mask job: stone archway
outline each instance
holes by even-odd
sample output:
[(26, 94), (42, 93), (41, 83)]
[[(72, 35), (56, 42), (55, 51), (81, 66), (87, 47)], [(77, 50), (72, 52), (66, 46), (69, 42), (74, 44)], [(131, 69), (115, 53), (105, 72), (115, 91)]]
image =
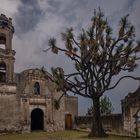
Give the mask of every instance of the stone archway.
[(44, 113), (41, 109), (37, 108), (35, 109), (31, 112), (31, 131), (38, 130), (44, 130)]

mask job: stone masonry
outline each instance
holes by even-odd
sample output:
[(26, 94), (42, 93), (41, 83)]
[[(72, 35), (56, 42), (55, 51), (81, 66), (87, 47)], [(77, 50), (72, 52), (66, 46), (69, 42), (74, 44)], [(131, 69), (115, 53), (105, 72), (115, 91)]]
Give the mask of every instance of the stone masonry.
[[(47, 71), (43, 71), (39, 69), (31, 69), (25, 70), (20, 73), (14, 73), (15, 52), (12, 48), (12, 39), (14, 31), (14, 28), (12, 24), (12, 19), (5, 16), (5, 15), (1, 14), (0, 17), (0, 132), (30, 132), (33, 130), (55, 131), (60, 130), (65, 130), (65, 114), (71, 113), (72, 117), (73, 118), (79, 114), (77, 110), (78, 106), (78, 101), (76, 97), (64, 96), (60, 103), (60, 108), (57, 110), (54, 105), (54, 100), (58, 98), (64, 93), (56, 90), (56, 86), (54, 82), (53, 83), (53, 78)], [(70, 105), (75, 105), (71, 110)], [(1, 45), (4, 45), (4, 48), (1, 48)]]

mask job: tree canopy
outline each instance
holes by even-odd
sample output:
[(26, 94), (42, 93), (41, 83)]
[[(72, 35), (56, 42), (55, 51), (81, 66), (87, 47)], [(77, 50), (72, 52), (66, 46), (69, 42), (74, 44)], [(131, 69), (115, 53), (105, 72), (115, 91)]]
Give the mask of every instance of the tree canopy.
[(64, 47), (57, 46), (56, 39), (52, 37), (49, 41), (49, 46), (51, 47), (46, 50), (47, 52), (50, 48), (53, 53), (57, 54), (61, 52), (65, 53), (68, 58), (74, 63), (75, 72), (65, 73), (64, 69), (59, 67), (57, 68), (52, 68), (52, 73), (58, 90), (64, 91), (64, 95), (68, 90), (76, 94), (84, 97), (89, 98), (93, 101), (94, 110), (93, 111), (94, 116), (93, 119), (93, 125), (92, 130), (89, 136), (104, 136), (105, 134), (104, 130), (103, 130), (100, 118), (100, 110), (99, 106), (100, 106), (99, 100), (102, 95), (107, 91), (116, 87), (121, 80), (125, 78), (131, 78), (136, 80), (140, 80), (140, 78), (127, 75), (123, 73), (122, 77), (112, 85), (110, 82), (122, 72), (129, 72), (133, 72), (137, 66), (137, 60), (140, 58), (138, 57), (140, 50), (140, 42), (135, 41), (135, 31), (134, 27), (128, 20), (129, 14), (120, 19), (119, 25), (117, 33), (113, 34), (113, 30), (109, 25), (107, 20), (104, 16), (104, 14), (100, 9), (97, 11), (95, 10), (88, 29), (82, 29), (78, 37), (75, 37), (73, 28), (67, 29), (65, 33), (61, 33), (64, 43)]

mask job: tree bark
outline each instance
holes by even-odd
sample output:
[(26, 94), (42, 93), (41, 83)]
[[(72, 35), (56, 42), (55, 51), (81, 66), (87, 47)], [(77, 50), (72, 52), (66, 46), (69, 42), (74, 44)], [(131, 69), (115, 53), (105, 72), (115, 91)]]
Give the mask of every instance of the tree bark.
[(89, 137), (106, 137), (107, 135), (104, 130), (102, 124), (100, 110), (100, 105), (99, 98), (94, 98), (93, 101), (93, 119), (91, 131), (89, 134)]

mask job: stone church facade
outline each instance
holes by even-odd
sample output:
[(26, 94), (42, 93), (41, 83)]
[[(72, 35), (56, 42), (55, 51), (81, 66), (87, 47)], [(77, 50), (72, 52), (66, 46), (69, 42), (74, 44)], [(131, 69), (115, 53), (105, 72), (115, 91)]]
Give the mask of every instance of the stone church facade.
[(78, 101), (77, 97), (65, 96), (62, 99), (60, 103), (60, 108), (57, 110), (54, 105), (54, 100), (59, 98), (63, 94), (61, 91), (57, 92), (55, 84), (53, 81), (53, 77), (46, 71), (45, 72), (38, 69), (27, 69), (20, 73), (14, 73), (15, 52), (12, 48), (12, 39), (14, 31), (14, 28), (12, 24), (12, 19), (5, 16), (5, 15), (1, 14), (0, 17), (0, 132), (30, 132), (33, 130), (38, 130), (51, 131), (64, 130), (66, 125), (68, 128), (73, 127), (74, 117), (78, 115)]

